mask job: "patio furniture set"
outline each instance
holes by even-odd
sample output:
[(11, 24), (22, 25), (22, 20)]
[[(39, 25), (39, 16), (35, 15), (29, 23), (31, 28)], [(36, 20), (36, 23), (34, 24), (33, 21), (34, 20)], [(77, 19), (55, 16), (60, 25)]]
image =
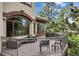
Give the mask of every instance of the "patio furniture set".
[[(28, 49), (32, 47), (34, 47), (34, 49), (28, 53), (32, 53), (33, 50), (34, 50), (34, 53), (37, 53), (38, 54), (38, 51), (41, 55), (44, 55), (44, 54), (49, 54), (49, 55), (52, 55), (52, 54), (58, 53), (58, 54), (62, 54), (62, 53), (64, 50), (63, 50), (65, 47), (66, 46), (66, 43), (65, 43), (66, 41), (65, 40), (66, 39), (65, 36), (60, 36), (59, 37), (57, 36), (57, 37), (51, 37), (52, 36), (44, 37), (42, 38), (40, 37), (40, 38), (38, 37), (38, 38), (36, 38), (34, 37), (34, 38), (32, 37), (30, 38), (28, 37), (27, 39), (26, 37), (20, 39), (19, 38), (17, 39), (17, 38), (13, 38), (11, 37), (11, 38), (9, 38), (7, 37), (7, 38), (5, 38), (3, 37), (4, 40), (2, 40), (3, 43), (2, 44), (4, 44), (4, 42), (6, 43), (5, 46), (6, 48), (3, 49), (18, 50), (18, 48), (20, 49), (21, 48), (26, 45), (26, 46), (29, 45), (29, 48), (25, 48), (27, 51), (29, 51)], [(35, 49), (36, 49), (36, 52), (35, 52)], [(5, 39), (6, 41), (4, 41)], [(65, 39), (64, 38), (65, 38)], [(6, 40), (7, 39), (7, 40)]]
[[(61, 40), (58, 40), (54, 42), (55, 43), (50, 45), (50, 40), (41, 40), (39, 43), (39, 50), (42, 55), (43, 51), (42, 49), (45, 47), (47, 48), (47, 52), (48, 50), (50, 54), (50, 48), (51, 46), (51, 50), (55, 52), (59, 52), (59, 49), (61, 49)], [(34, 43), (38, 40), (36, 39), (25, 39), (21, 40), (23, 39), (16, 41), (18, 40), (9, 40), (11, 39), (7, 40), (6, 44), (6, 48), (11, 49), (16, 49), (23, 45), (24, 44), (30, 43)]]
[(50, 45), (50, 40), (44, 40), (40, 41), (40, 47), (39, 45), (41, 54), (43, 53), (42, 48), (43, 47), (47, 47), (47, 52), (48, 50), (50, 55), (50, 46), (52, 49), (51, 50), (55, 52), (59, 52), (59, 48), (60, 50), (62, 48), (61, 44), (61, 40), (55, 41), (55, 43)]

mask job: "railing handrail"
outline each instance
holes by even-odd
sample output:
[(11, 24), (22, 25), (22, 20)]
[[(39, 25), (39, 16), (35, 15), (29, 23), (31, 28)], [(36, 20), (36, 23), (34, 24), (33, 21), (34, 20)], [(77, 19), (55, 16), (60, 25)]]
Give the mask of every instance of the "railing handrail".
[(21, 38), (17, 39), (19, 38), (9, 37), (1, 36), (1, 38), (13, 39), (17, 40), (24, 39), (54, 39), (63, 38), (67, 36), (65, 34), (64, 36), (52, 37), (41, 37), (43, 38), (37, 37), (36, 38), (30, 37), (31, 38), (25, 37), (27, 38), (23, 37), (25, 38)]

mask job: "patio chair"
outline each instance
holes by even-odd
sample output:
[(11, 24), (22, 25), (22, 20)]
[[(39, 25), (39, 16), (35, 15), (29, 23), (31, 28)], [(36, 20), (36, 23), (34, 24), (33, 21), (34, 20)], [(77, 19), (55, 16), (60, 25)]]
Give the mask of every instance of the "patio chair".
[(49, 40), (44, 40), (40, 41), (40, 51), (42, 55), (42, 47), (47, 47), (47, 52), (48, 50), (50, 54), (50, 50), (49, 47), (50, 49), (49, 44)]
[[(56, 40), (54, 44), (53, 46), (52, 44), (52, 52), (54, 50), (56, 53), (58, 51), (59, 52), (60, 47), (61, 49), (61, 40)], [(53, 50), (53, 48), (54, 48), (54, 49)]]

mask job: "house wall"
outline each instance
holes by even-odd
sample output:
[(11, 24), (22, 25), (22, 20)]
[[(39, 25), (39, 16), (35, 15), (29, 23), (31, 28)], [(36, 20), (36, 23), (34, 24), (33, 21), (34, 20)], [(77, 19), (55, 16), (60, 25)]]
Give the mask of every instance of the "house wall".
[(0, 54), (1, 52), (1, 36), (3, 36), (3, 20), (1, 19), (3, 19), (2, 15), (3, 9), (2, 3), (0, 1)]
[[(30, 7), (27, 5), (25, 5), (19, 2), (4, 2), (3, 5), (3, 12), (8, 13), (8, 12), (17, 11), (21, 11), (22, 10), (27, 14), (32, 17), (33, 20), (35, 20), (34, 9), (35, 11), (34, 3), (32, 3), (32, 7)], [(34, 27), (33, 29), (34, 25), (33, 27), (33, 22), (30, 22), (30, 28), (29, 26), (30, 30), (29, 31), (30, 35), (34, 35), (34, 31), (33, 33)], [(5, 22), (5, 29), (6, 27), (6, 20)], [(5, 32), (6, 35), (6, 29), (4, 30)]]
[[(35, 10), (34, 3), (32, 3), (32, 7), (30, 7), (19, 2), (0, 2), (0, 54), (1, 52), (1, 36), (6, 36), (6, 26), (7, 28), (6, 23), (6, 19), (5, 21), (6, 17), (3, 17), (3, 12), (8, 13), (8, 12), (17, 11), (21, 11), (22, 10), (27, 14), (32, 17), (33, 20), (37, 20), (35, 19), (34, 10)], [(37, 22), (36, 21), (32, 21), (31, 23), (30, 21), (30, 28), (29, 26), (30, 30), (29, 31), (30, 35), (35, 35), (37, 35)], [(35, 24), (36, 22), (35, 29), (34, 28), (34, 22)], [(34, 29), (35, 30), (35, 34), (34, 33)], [(3, 20), (3, 18), (4, 18), (4, 19)]]
[(33, 3), (32, 2), (32, 7), (30, 7), (27, 5), (25, 5), (19, 2), (3, 2), (3, 12), (6, 12), (17, 11), (23, 10), (26, 14), (30, 15), (33, 19), (35, 19), (34, 10), (35, 9), (33, 5), (35, 4)]
[[(34, 3), (32, 3), (32, 7), (30, 7), (19, 2), (0, 2), (0, 53), (1, 53), (1, 36), (6, 36), (6, 20), (3, 20), (6, 19), (6, 17), (3, 17), (3, 12), (8, 13), (8, 12), (12, 12), (12, 11), (20, 11), (23, 10), (25, 13), (32, 17), (33, 20), (35, 20), (34, 10), (35, 10)], [(34, 22), (30, 22), (30, 27), (29, 27), (30, 28), (30, 35), (34, 35), (33, 29), (34, 30), (34, 27), (33, 24)], [(5, 18), (3, 19), (3, 18)]]

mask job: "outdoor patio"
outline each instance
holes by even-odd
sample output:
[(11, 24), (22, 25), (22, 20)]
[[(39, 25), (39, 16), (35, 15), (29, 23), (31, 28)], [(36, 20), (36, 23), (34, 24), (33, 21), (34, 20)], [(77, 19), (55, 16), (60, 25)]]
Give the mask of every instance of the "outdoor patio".
[[(48, 38), (37, 38), (37, 41), (32, 43), (26, 43), (22, 44), (19, 48), (15, 49), (9, 49), (5, 47), (6, 48), (2, 48), (2, 54), (5, 55), (18, 56), (16, 55), (21, 56), (49, 56), (54, 55), (55, 56), (64, 55), (65, 52), (67, 48), (67, 40), (65, 36), (65, 38), (61, 37), (57, 37), (59, 38), (55, 37), (51, 38), (46, 37)], [(49, 40), (49, 48), (45, 47), (42, 47), (42, 52), (41, 54), (40, 47), (40, 42), (43, 40)], [(54, 44), (57, 40), (62, 40), (61, 45), (61, 47), (59, 44), (57, 49), (56, 47), (55, 51), (53, 47), (52, 49), (52, 45), (54, 45)], [(26, 39), (27, 39), (27, 38), (26, 37)], [(61, 39), (62, 38), (64, 39)], [(24, 40), (25, 40), (25, 39), (24, 38)]]

